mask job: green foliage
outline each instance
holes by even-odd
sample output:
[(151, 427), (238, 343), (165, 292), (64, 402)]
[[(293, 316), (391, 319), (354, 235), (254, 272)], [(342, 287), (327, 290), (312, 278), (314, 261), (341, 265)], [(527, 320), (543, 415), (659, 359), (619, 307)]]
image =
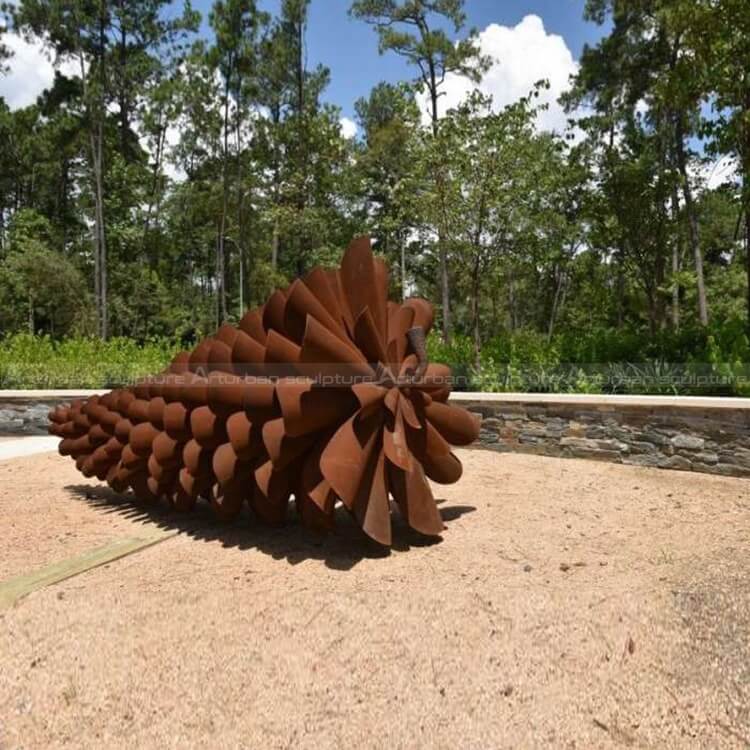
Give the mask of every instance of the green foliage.
[[(428, 359), (449, 364), (454, 370), (456, 390), (517, 392), (640, 393), (702, 395), (750, 395), (750, 345), (741, 321), (733, 321), (708, 332), (698, 328), (675, 335), (666, 333), (656, 341), (633, 332), (623, 338), (617, 330), (600, 329), (578, 338), (575, 344), (569, 334), (559, 334), (551, 341), (537, 332), (526, 330), (494, 338), (483, 347), (478, 365), (475, 361), (473, 343), (468, 336), (456, 336), (448, 346), (433, 331), (428, 340)], [(105, 342), (95, 337), (79, 337), (55, 340), (48, 336), (17, 334), (0, 339), (0, 388), (109, 388), (132, 382), (135, 378), (161, 371), (184, 344), (166, 338), (153, 338), (140, 343), (119, 336)]]
[(166, 339), (155, 339), (140, 345), (131, 339), (118, 337), (105, 341), (92, 337), (69, 338), (57, 341), (47, 336), (34, 336), (27, 334), (15, 334), (0, 340), (0, 388), (17, 389), (84, 388), (110, 388), (132, 383), (136, 378), (161, 371), (181, 348), (179, 344)]
[[(467, 76), (476, 82), (480, 80), (482, 68), (489, 63), (479, 53), (476, 41), (476, 32), (471, 32), (467, 38), (454, 42), (442, 29), (433, 27), (437, 20), (442, 18), (450, 23), (457, 33), (465, 25), (464, 0), (354, 0), (350, 12), (353, 16), (374, 25), (378, 33), (380, 53), (392, 51), (401, 56), (420, 71), (419, 82), (429, 89), (435, 89), (435, 79), (444, 80), (448, 72)], [(417, 34), (410, 33), (410, 29), (418, 30)]]
[(7, 22), (5, 18), (4, 6), (0, 6), (0, 77), (10, 69), (6, 62), (12, 57), (12, 53), (10, 49), (3, 41), (3, 36), (7, 28)]
[(0, 327), (7, 331), (26, 329), (30, 334), (45, 331), (60, 335), (74, 330), (83, 331), (87, 330), (87, 296), (84, 291), (86, 284), (83, 276), (70, 259), (51, 250), (48, 243), (52, 241), (53, 230), (46, 218), (32, 209), (24, 209), (15, 214), (9, 233), (8, 253), (0, 261)]
[(533, 330), (522, 330), (490, 339), (483, 347), (477, 363), (472, 340), (466, 336), (457, 336), (446, 346), (433, 331), (428, 340), (428, 355), (430, 360), (450, 365), (454, 371), (457, 390), (505, 392), (609, 393), (683, 395), (726, 395), (745, 396), (750, 394), (750, 345), (742, 320), (734, 320), (706, 329), (699, 327), (678, 332), (664, 331), (654, 337), (641, 332), (602, 328), (583, 333), (560, 332), (551, 339)]

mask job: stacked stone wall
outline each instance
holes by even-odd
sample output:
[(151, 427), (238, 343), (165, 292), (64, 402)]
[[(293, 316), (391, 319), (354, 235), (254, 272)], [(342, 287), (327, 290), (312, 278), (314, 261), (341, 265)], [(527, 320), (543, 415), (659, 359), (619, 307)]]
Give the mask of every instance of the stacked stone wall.
[(570, 458), (584, 458), (650, 467), (702, 472), (734, 476), (750, 476), (750, 401), (738, 400), (736, 405), (711, 406), (709, 399), (675, 399), (665, 403), (645, 399), (640, 404), (636, 396), (627, 401), (614, 401), (603, 396), (600, 402), (593, 398), (580, 402), (570, 401), (560, 402), (552, 395), (547, 402), (536, 396), (530, 401), (518, 400), (521, 395), (505, 402), (494, 395), (460, 394), (456, 397), (466, 408), (481, 415), (483, 420), (480, 442), (483, 447), (502, 452), (509, 451)]

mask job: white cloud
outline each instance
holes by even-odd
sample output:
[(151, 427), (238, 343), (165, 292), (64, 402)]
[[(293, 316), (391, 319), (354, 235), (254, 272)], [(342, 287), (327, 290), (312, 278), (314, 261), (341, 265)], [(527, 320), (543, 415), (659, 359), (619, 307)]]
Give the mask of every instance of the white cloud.
[(358, 126), (354, 121), (347, 117), (342, 117), (340, 120), (340, 127), (342, 135), (345, 138), (350, 139), (355, 137), (358, 131)]
[[(691, 160), (687, 167), (690, 181), (696, 193), (715, 190), (723, 186), (732, 184), (738, 186), (741, 181), (739, 165), (735, 156), (731, 155), (724, 155), (714, 159)], [(680, 204), (684, 203), (680, 194)]]
[[(529, 94), (535, 83), (543, 79), (550, 81), (550, 89), (541, 93), (536, 104), (549, 104), (548, 110), (539, 113), (538, 126), (543, 130), (554, 130), (561, 133), (566, 129), (568, 117), (557, 102), (561, 94), (570, 87), (570, 76), (578, 72), (578, 64), (562, 36), (546, 33), (542, 19), (536, 15), (528, 15), (514, 27), (492, 24), (479, 33), (479, 43), (482, 54), (492, 57), (492, 65), (477, 88), (486, 95), (492, 95), (494, 109), (500, 109)], [(460, 104), (475, 87), (472, 82), (461, 76), (449, 74), (446, 78), (439, 104), (441, 114)], [(428, 117), (425, 94), (419, 97), (424, 119)]]
[(734, 156), (725, 155), (712, 162), (707, 163), (701, 167), (699, 175), (708, 190), (714, 190), (728, 183), (738, 183), (740, 175), (739, 167)]
[[(51, 85), (54, 79), (54, 68), (49, 55), (40, 42), (29, 43), (15, 33), (5, 33), (2, 41), (14, 54), (7, 63), (10, 69), (7, 75), (0, 75), (0, 97), (4, 97), (8, 106), (12, 109), (24, 107), (34, 103), (43, 90)], [(66, 62), (58, 67), (64, 73), (72, 74), (76, 69), (74, 64)]]

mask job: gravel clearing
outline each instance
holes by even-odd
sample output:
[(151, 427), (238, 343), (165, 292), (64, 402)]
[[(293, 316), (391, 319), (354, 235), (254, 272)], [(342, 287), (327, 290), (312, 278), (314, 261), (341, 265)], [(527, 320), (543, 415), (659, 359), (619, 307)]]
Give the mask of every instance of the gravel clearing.
[(747, 480), (584, 461), (462, 450), (465, 478), (451, 487), (435, 487), (447, 528), (441, 543), (426, 543), (399, 524), (390, 554), (367, 541), (342, 511), (338, 534), (321, 540), (294, 523), (282, 529), (261, 528), (244, 518), (228, 527), (215, 522), (206, 508), (189, 517), (138, 504), (78, 475), (72, 462), (50, 453), (0, 462), (0, 580), (157, 526), (182, 533), (150, 548), (29, 595), (0, 616), (0, 748), (337, 748), (688, 747), (749, 747), (750, 741), (750, 485)]

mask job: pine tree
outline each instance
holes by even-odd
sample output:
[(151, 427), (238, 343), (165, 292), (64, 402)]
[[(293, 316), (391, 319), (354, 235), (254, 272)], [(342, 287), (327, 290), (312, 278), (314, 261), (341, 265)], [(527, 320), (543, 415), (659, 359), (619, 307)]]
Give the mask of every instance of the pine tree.
[[(452, 24), (456, 33), (463, 29), (466, 19), (462, 0), (354, 0), (350, 10), (352, 15), (374, 26), (378, 32), (380, 54), (393, 51), (418, 70), (417, 83), (427, 94), (429, 101), (429, 115), (433, 137), (437, 137), (439, 129), (439, 100), (443, 93), (443, 85), (448, 74), (459, 74), (477, 82), (490, 62), (479, 53), (476, 31), (470, 31), (467, 37), (455, 43), (438, 25), (443, 20)], [(440, 286), (442, 306), (442, 331), (445, 342), (449, 341), (451, 330), (451, 296), (446, 235), (447, 206), (443, 205), (437, 224)], [(437, 190), (438, 200), (445, 204), (444, 184), (445, 180), (441, 164), (437, 162), (433, 169)]]

